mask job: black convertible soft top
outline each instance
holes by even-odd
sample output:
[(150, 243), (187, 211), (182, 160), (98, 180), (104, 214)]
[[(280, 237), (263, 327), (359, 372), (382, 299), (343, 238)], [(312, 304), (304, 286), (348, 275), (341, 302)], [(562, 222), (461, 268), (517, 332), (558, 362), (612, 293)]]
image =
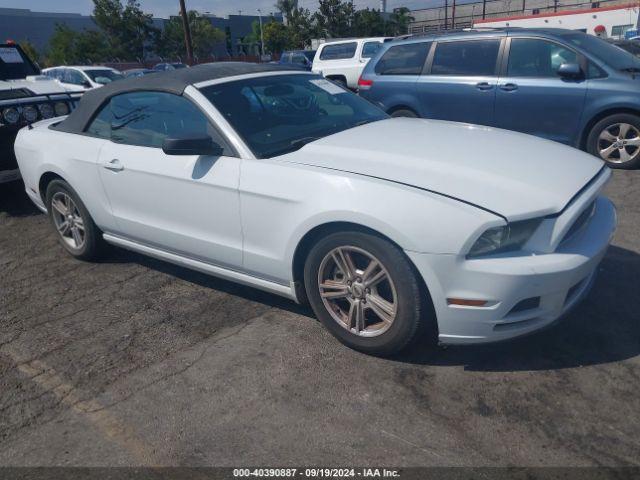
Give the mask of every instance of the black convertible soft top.
[(239, 62), (221, 62), (217, 63), (199, 65), (194, 67), (154, 73), (143, 76), (119, 80), (102, 87), (91, 90), (84, 94), (77, 108), (63, 121), (56, 125), (55, 129), (71, 133), (80, 133), (84, 132), (95, 113), (108, 99), (119, 94), (138, 91), (159, 91), (181, 95), (187, 86), (205, 81), (247, 74), (277, 71), (290, 71), (299, 73), (299, 71), (276, 64), (258, 64)]

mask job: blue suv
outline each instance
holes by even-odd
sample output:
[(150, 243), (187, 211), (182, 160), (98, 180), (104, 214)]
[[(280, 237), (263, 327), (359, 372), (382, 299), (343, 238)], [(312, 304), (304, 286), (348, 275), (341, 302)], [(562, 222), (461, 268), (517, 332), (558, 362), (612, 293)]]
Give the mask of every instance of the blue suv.
[(436, 35), (415, 36), (386, 43), (365, 68), (359, 82), (359, 91), (362, 96), (379, 105), (393, 116), (405, 116), (458, 121), (504, 128), (540, 136), (580, 148), (600, 157), (613, 168), (632, 168), (640, 166), (640, 59), (601, 39), (577, 31), (558, 29), (507, 29), (475, 30)]

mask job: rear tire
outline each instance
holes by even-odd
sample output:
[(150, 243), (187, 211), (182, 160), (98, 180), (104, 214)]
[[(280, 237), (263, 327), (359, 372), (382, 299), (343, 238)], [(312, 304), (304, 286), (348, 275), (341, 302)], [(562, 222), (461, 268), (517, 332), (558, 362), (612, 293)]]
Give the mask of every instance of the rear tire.
[(604, 118), (595, 124), (588, 135), (586, 147), (588, 152), (604, 160), (613, 169), (633, 169), (640, 166), (640, 117), (632, 114), (615, 114)]
[(353, 231), (333, 233), (323, 238), (312, 247), (305, 262), (304, 277), (306, 291), (310, 304), (316, 315), (328, 330), (341, 342), (351, 348), (370, 354), (386, 356), (396, 354), (412, 343), (423, 330), (423, 325), (434, 321), (426, 296), (422, 290), (416, 273), (403, 252), (389, 241), (368, 233)]
[(100, 258), (106, 250), (106, 244), (102, 237), (102, 233), (95, 224), (89, 213), (77, 194), (68, 183), (62, 180), (54, 180), (49, 183), (46, 192), (46, 204), (50, 219), (60, 242), (67, 252), (76, 258), (84, 260), (94, 260)]
[(401, 117), (414, 118), (419, 118), (418, 114), (413, 111), (409, 109), (399, 109), (394, 111), (389, 115), (393, 118)]

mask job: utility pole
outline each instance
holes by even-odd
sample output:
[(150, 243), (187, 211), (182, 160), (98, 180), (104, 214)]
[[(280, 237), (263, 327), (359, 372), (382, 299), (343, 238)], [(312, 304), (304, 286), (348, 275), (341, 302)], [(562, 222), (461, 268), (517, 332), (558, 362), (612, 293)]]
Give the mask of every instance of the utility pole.
[(185, 39), (186, 48), (187, 56), (187, 61), (189, 65), (193, 65), (193, 54), (192, 41), (190, 27), (186, 9), (185, 0), (180, 0), (180, 7), (183, 24)]
[[(261, 55), (263, 58), (265, 54), (264, 49), (264, 48), (263, 27), (261, 9), (257, 9), (257, 10), (259, 14), (260, 36), (261, 48)], [(262, 62), (262, 57), (261, 60)]]
[(452, 11), (452, 29), (455, 30), (455, 22), (456, 0), (453, 0)]
[(444, 7), (445, 11), (444, 28), (446, 30), (448, 30), (448, 4), (447, 0), (445, 0)]

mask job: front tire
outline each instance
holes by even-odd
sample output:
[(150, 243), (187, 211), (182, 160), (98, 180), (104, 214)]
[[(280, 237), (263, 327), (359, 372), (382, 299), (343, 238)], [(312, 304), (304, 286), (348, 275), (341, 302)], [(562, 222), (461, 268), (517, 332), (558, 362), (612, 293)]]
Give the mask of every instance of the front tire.
[(615, 114), (604, 118), (595, 124), (589, 133), (586, 146), (588, 152), (604, 160), (611, 168), (620, 169), (632, 169), (640, 166), (640, 117), (632, 114)]
[(427, 303), (414, 270), (402, 251), (390, 242), (374, 235), (362, 232), (352, 231), (331, 234), (317, 242), (310, 251), (305, 264), (304, 275), (306, 292), (310, 303), (316, 315), (329, 331), (340, 341), (351, 348), (367, 353), (386, 356), (398, 353), (416, 339), (426, 320)]
[(106, 245), (102, 237), (102, 233), (95, 224), (89, 213), (77, 194), (68, 183), (62, 180), (53, 180), (48, 186), (46, 192), (46, 203), (49, 216), (58, 236), (59, 241), (66, 251), (76, 258), (84, 260), (93, 260), (101, 257), (104, 252)]
[(407, 109), (399, 109), (394, 111), (389, 115), (393, 118), (403, 117), (410, 118), (418, 118), (418, 116), (413, 110)]

